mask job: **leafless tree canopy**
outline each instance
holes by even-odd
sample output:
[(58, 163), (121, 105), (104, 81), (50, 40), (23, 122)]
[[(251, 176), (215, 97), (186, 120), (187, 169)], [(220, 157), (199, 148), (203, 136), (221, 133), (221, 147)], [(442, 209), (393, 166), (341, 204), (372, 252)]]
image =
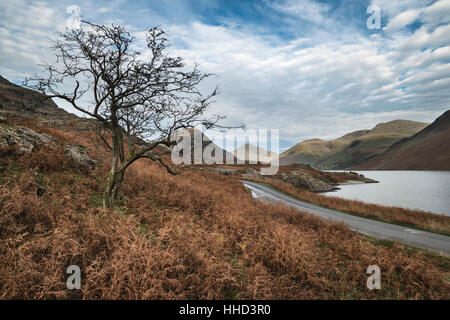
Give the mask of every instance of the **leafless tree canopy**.
[(102, 140), (112, 153), (111, 172), (105, 192), (104, 206), (112, 206), (117, 195), (126, 169), (132, 162), (145, 157), (159, 162), (174, 173), (162, 160), (155, 148), (159, 145), (172, 146), (171, 138), (176, 130), (201, 123), (213, 128), (221, 117), (216, 116), (206, 119), (204, 114), (210, 104), (212, 97), (216, 95), (216, 90), (205, 96), (200, 93), (198, 85), (211, 74), (202, 73), (197, 66), (187, 72), (182, 57), (170, 57), (167, 53), (168, 41), (163, 30), (157, 27), (147, 30), (146, 37), (147, 49), (144, 54), (135, 50), (135, 38), (121, 26), (105, 26), (83, 21), (83, 28), (70, 30), (59, 35), (53, 46), (57, 57), (57, 63), (43, 65), (44, 76), (35, 76), (24, 81), (26, 86), (44, 93), (50, 98), (58, 98), (67, 101), (77, 110), (98, 120)]

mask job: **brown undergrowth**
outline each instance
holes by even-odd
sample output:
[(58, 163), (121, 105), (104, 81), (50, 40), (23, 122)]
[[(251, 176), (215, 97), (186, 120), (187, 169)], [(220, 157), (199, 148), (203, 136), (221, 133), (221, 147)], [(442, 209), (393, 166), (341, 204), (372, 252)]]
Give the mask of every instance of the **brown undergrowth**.
[(255, 181), (264, 183), (284, 192), (299, 199), (325, 207), (353, 214), (376, 219), (388, 222), (416, 227), (425, 230), (432, 231), (449, 235), (450, 233), (450, 217), (445, 215), (436, 214), (428, 212), (397, 207), (392, 207), (366, 203), (359, 201), (349, 200), (338, 197), (326, 196), (298, 188), (289, 183), (270, 180), (248, 179)]
[[(448, 259), (397, 244), (368, 240), (348, 230), (345, 226), (328, 222), (284, 206), (263, 203), (253, 200), (241, 183), (215, 173), (186, 171), (173, 177), (157, 165), (145, 159), (135, 163), (127, 173), (119, 205), (112, 214), (101, 211), (101, 186), (95, 176), (106, 175), (106, 168), (100, 168), (95, 172), (82, 172), (64, 157), (61, 149), (42, 149), (28, 156), (17, 158), (13, 151), (1, 153), (0, 208), (0, 299), (272, 299), (449, 299), (450, 293)], [(66, 290), (66, 267), (77, 264), (82, 270), (82, 290)], [(373, 263), (381, 267), (382, 290), (368, 291), (366, 268)]]

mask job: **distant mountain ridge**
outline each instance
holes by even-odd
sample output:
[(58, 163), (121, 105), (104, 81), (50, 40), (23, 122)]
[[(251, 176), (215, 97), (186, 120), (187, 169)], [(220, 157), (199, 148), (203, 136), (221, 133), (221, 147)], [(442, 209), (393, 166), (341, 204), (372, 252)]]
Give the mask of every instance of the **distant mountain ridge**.
[(334, 140), (328, 141), (318, 139), (308, 140), (298, 144), (281, 154), (279, 162), (283, 165), (294, 163), (302, 163), (310, 165), (319, 169), (345, 169), (353, 167), (365, 162), (380, 153), (384, 151), (397, 142), (413, 135), (426, 127), (427, 123), (418, 122), (406, 120), (396, 120), (388, 122), (377, 124), (372, 130), (359, 130), (348, 134)]
[[(380, 123), (370, 130), (361, 130), (349, 133), (337, 139), (329, 141), (318, 139), (313, 139), (301, 142), (280, 155), (280, 165), (296, 163), (307, 164), (319, 169), (355, 169), (417, 170), (450, 170), (450, 109), (431, 124), (404, 120), (396, 120), (385, 123)], [(23, 117), (37, 118), (40, 123), (47, 123), (58, 126), (67, 126), (75, 122), (77, 130), (92, 129), (93, 120), (79, 117), (60, 108), (50, 99), (42, 100), (42, 94), (37, 92), (17, 85), (0, 76), (0, 116), (8, 118)], [(212, 141), (201, 133), (202, 146), (201, 151), (214, 149), (218, 151), (218, 158), (222, 158), (224, 163), (230, 158), (236, 164), (236, 150), (232, 153), (214, 145)], [(250, 159), (255, 152), (248, 152), (245, 157)], [(194, 136), (194, 128), (189, 132)], [(275, 156), (268, 152), (268, 157)]]
[(233, 151), (233, 155), (238, 159), (247, 163), (251, 162), (258, 163), (256, 162), (265, 163), (269, 163), (279, 157), (277, 153), (267, 150), (261, 147), (256, 146), (252, 144), (246, 144)]
[(412, 136), (404, 139), (396, 143), (386, 150), (368, 161), (354, 167), (354, 169), (387, 170), (450, 170), (450, 110), (448, 110), (439, 117), (431, 124), (419, 132)]

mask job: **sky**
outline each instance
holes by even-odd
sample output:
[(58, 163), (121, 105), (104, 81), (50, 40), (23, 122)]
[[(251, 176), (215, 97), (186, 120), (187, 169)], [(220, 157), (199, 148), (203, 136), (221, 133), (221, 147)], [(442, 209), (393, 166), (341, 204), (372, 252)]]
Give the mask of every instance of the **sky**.
[[(52, 61), (51, 40), (57, 31), (64, 31), (67, 21), (73, 14), (69, 7), (74, 4), (79, 7), (82, 19), (101, 24), (122, 24), (137, 38), (136, 47), (145, 48), (145, 28), (159, 26), (168, 32), (171, 54), (183, 57), (188, 66), (198, 63), (202, 71), (216, 74), (201, 86), (206, 93), (217, 85), (220, 93), (211, 108), (211, 113), (225, 115), (224, 125), (235, 125), (244, 122), (248, 128), (280, 129), (280, 152), (303, 140), (314, 138), (333, 139), (352, 131), (373, 128), (377, 123), (400, 119), (431, 122), (450, 107), (450, 0), (340, 0), (325, 1), (313, 0), (139, 0), (78, 1), (44, 0), (34, 1), (14, 0), (0, 0), (0, 74), (19, 85), (25, 77), (39, 71), (38, 63)], [(69, 111), (74, 112), (68, 105), (56, 100), (57, 104)]]

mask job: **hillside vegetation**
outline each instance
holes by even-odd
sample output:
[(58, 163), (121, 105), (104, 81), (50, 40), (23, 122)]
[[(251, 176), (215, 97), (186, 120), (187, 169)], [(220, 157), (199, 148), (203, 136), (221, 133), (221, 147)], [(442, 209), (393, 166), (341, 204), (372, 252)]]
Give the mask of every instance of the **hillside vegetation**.
[[(329, 222), (285, 206), (255, 201), (239, 181), (215, 172), (179, 168), (182, 174), (174, 176), (152, 161), (143, 159), (133, 164), (127, 173), (114, 210), (103, 211), (102, 206), (103, 182), (108, 174), (109, 153), (97, 145), (91, 121), (68, 114), (49, 102), (45, 110), (32, 102), (33, 93), (17, 86), (11, 91), (0, 90), (0, 170), (0, 299), (450, 299), (450, 262), (447, 258), (387, 241), (379, 241), (356, 234), (343, 225)], [(344, 174), (327, 174), (302, 166), (281, 169), (280, 174), (300, 171), (320, 180), (338, 181), (349, 178)], [(382, 273), (382, 290), (369, 291), (366, 286), (368, 265), (378, 264)], [(81, 290), (68, 290), (66, 269), (70, 265), (79, 265), (82, 273)]]
[[(18, 155), (14, 147), (2, 149), (0, 159), (0, 298), (7, 299), (314, 299), (450, 299), (449, 259), (394, 243), (366, 238), (351, 231), (343, 225), (329, 222), (285, 206), (264, 203), (254, 200), (240, 182), (216, 173), (186, 170), (177, 176), (169, 175), (164, 169), (145, 159), (134, 163), (126, 175), (118, 205), (113, 213), (101, 210), (102, 187), (97, 178), (107, 174), (107, 168), (101, 164), (107, 153), (89, 146), (89, 131), (74, 131), (26, 124), (32, 129), (50, 136), (58, 142), (53, 146), (43, 146), (26, 155)], [(95, 170), (83, 169), (65, 156), (65, 144), (85, 144), (99, 164)], [(82, 273), (82, 290), (66, 290), (66, 267), (74, 264), (80, 266)], [(368, 265), (379, 265), (382, 273), (382, 289), (369, 291), (366, 286)]]
[(314, 166), (320, 158), (351, 143), (354, 140), (362, 135), (366, 134), (369, 130), (363, 130), (359, 131), (356, 131), (334, 140), (329, 141), (318, 139), (312, 139), (301, 142), (287, 150), (280, 155), (280, 164), (287, 165), (293, 163), (301, 163)]

